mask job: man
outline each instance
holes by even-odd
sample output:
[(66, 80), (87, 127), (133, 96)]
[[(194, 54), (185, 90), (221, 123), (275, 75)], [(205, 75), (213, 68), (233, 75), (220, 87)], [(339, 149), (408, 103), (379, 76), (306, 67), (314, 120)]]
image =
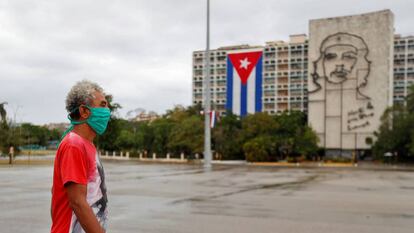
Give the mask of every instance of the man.
[(71, 120), (71, 127), (66, 131), (58, 148), (56, 155), (54, 166), (51, 209), (52, 223), (51, 232), (54, 233), (101, 233), (106, 232), (107, 212), (107, 199), (104, 172), (93, 141), (97, 134), (103, 134), (107, 126), (110, 116), (110, 112), (107, 101), (101, 87), (94, 83), (87, 81), (82, 81), (75, 84), (67, 95), (66, 102), (66, 108), (69, 114), (68, 118)]
[(14, 159), (14, 147), (12, 146), (10, 146), (9, 151), (9, 164), (12, 164)]

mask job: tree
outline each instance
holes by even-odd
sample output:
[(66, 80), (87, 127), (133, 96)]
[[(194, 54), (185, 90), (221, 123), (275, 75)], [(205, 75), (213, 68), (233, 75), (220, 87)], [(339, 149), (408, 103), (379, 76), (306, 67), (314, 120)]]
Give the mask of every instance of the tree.
[(273, 146), (274, 148), (273, 138), (269, 136), (260, 136), (250, 140), (243, 145), (243, 152), (244, 150), (246, 156), (246, 160), (250, 162), (262, 162), (271, 160), (270, 155), (274, 150)]
[(258, 136), (267, 135), (276, 135), (278, 131), (280, 126), (278, 122), (271, 116), (265, 112), (261, 113), (250, 114), (242, 119), (242, 123), (243, 135), (245, 141), (254, 138)]
[(174, 126), (174, 122), (170, 119), (164, 118), (160, 118), (155, 120), (150, 125), (152, 129), (153, 135), (152, 151), (159, 154), (164, 154), (164, 155), (168, 153), (168, 147), (167, 147), (169, 140), (169, 136)]
[(246, 159), (243, 153), (243, 149), (242, 128), (241, 121), (238, 116), (234, 115), (229, 110), (226, 114), (212, 131), (212, 140), (215, 151), (220, 154), (222, 159), (237, 160), (242, 159)]
[(123, 130), (120, 131), (120, 133), (115, 142), (115, 145), (119, 148), (131, 150), (135, 147), (135, 139), (133, 133), (128, 130), (123, 129)]
[(314, 131), (308, 126), (305, 126), (299, 129), (298, 129), (295, 136), (295, 140), (294, 151), (299, 154), (305, 156), (309, 159), (313, 156), (317, 154), (319, 148), (318, 148), (317, 144), (319, 140), (319, 139)]
[[(277, 134), (280, 127), (279, 123), (276, 121), (274, 117), (266, 113), (255, 113), (247, 116), (242, 119), (242, 136), (241, 136), (243, 143), (242, 147), (247, 160), (250, 161), (262, 161), (266, 160), (267, 161), (274, 159), (278, 153), (277, 151), (278, 147), (278, 139)], [(255, 156), (254, 153), (258, 153)]]
[(384, 159), (383, 155), (388, 152), (390, 152), (397, 156), (399, 161), (414, 161), (414, 85), (411, 85), (408, 90), (408, 94), (406, 98), (406, 104), (395, 104), (385, 110), (381, 118), (381, 123), (379, 129), (374, 133), (377, 139), (372, 148), (375, 156), (379, 159)]
[(191, 116), (184, 119), (179, 123), (176, 123), (172, 129), (168, 141), (168, 147), (171, 151), (175, 153), (179, 153), (183, 152), (187, 154), (201, 153), (203, 152), (204, 132), (204, 127), (203, 121), (200, 116)]

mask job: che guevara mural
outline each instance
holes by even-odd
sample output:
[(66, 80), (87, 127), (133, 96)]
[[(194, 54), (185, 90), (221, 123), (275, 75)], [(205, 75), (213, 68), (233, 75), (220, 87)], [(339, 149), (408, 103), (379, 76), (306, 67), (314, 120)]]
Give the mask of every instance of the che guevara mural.
[[(393, 44), (392, 35), (393, 20), (391, 12), (384, 11), (367, 14), (311, 21), (310, 25), (309, 68), (308, 88), (309, 102), (309, 124), (315, 129), (320, 139), (320, 145), (328, 149), (347, 150), (368, 148), (367, 139), (374, 137), (373, 133), (379, 125), (379, 120), (386, 107), (390, 105), (391, 91), (390, 80), (392, 73), (392, 48)], [(377, 25), (385, 20), (389, 24)]]

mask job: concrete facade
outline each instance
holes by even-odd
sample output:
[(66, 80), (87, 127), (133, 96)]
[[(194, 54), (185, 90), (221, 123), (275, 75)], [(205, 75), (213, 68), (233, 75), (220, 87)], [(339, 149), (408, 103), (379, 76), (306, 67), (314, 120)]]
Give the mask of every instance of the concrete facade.
[(414, 36), (409, 36), (403, 37), (400, 35), (395, 35), (394, 40), (394, 79), (393, 88), (394, 94), (393, 98), (395, 104), (405, 104), (405, 98), (408, 94), (409, 88), (414, 82)]
[[(285, 111), (302, 111), (309, 114), (309, 123), (317, 132), (320, 138), (320, 146), (334, 150), (352, 150), (369, 148), (366, 142), (368, 137), (374, 139), (373, 133), (378, 127), (380, 118), (385, 108), (393, 104), (405, 104), (405, 98), (409, 93), (409, 88), (414, 82), (414, 37), (395, 34), (394, 29), (393, 15), (390, 10), (359, 15), (324, 19), (311, 20), (309, 29), (310, 35), (309, 39), (303, 34), (290, 36), (289, 41), (275, 41), (267, 42), (262, 46), (241, 45), (222, 47), (211, 51), (211, 88), (212, 108), (221, 114), (225, 113), (226, 99), (226, 61), (228, 53), (253, 48), (263, 48), (262, 111), (271, 114), (278, 114)], [(330, 69), (335, 70), (335, 58), (324, 69), (321, 49), (332, 49), (333, 45), (338, 44), (335, 39), (335, 33), (346, 46), (335, 47), (344, 53), (344, 60), (350, 59), (342, 65), (352, 67), (350, 74), (340, 74), (325, 85), (323, 72)], [(204, 51), (194, 51), (193, 56), (193, 82), (192, 86), (193, 94), (192, 100), (194, 104), (199, 103), (203, 104), (204, 91), (203, 87)], [(355, 54), (345, 54), (346, 48), (354, 49)], [(340, 76), (349, 76), (343, 83)], [(320, 83), (322, 90), (317, 90)], [(325, 131), (333, 132), (325, 135)], [(337, 93), (342, 91), (341, 96)]]
[(310, 72), (308, 81), (309, 115), (309, 124), (317, 133), (320, 139), (320, 146), (327, 149), (340, 150), (368, 149), (367, 138), (373, 138), (373, 133), (380, 126), (380, 118), (386, 108), (392, 105), (392, 94), (393, 48), (394, 30), (393, 15), (389, 10), (365, 14), (325, 19), (311, 20), (309, 26), (310, 37), (309, 42), (309, 61), (308, 68)]
[[(210, 51), (210, 73), (211, 99), (212, 109), (216, 110), (220, 115), (225, 113), (227, 87), (226, 76), (226, 61), (228, 53), (241, 52), (251, 49), (262, 49), (263, 55), (262, 106), (262, 111), (271, 114), (277, 114), (286, 111), (302, 111), (307, 112), (307, 108), (308, 46), (307, 38), (305, 34), (291, 35), (289, 42), (281, 41), (276, 41), (266, 42), (266, 46), (256, 46), (242, 45), (222, 47)], [(203, 84), (204, 76), (204, 61), (205, 51), (195, 51), (193, 54), (193, 79), (192, 88), (193, 92), (192, 99), (193, 104), (199, 103), (203, 104), (204, 92)]]

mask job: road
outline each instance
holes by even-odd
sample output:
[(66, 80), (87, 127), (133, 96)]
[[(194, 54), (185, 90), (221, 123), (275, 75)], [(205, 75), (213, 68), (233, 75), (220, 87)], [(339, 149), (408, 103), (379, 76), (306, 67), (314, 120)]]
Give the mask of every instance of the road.
[[(286, 168), (239, 166), (215, 166), (212, 171), (205, 171), (198, 165), (146, 164), (134, 162), (105, 161), (110, 213), (109, 232), (119, 233), (136, 232), (156, 233), (225, 232), (252, 233), (281, 232), (285, 233), (308, 232), (322, 233), (326, 232), (345, 233), (353, 232), (364, 233), (391, 233), (414, 232), (414, 172), (331, 168)], [(35, 233), (48, 232), (50, 227), (49, 207), (51, 194), (52, 165), (16, 166), (0, 165), (0, 232), (24, 233), (28, 232)]]

